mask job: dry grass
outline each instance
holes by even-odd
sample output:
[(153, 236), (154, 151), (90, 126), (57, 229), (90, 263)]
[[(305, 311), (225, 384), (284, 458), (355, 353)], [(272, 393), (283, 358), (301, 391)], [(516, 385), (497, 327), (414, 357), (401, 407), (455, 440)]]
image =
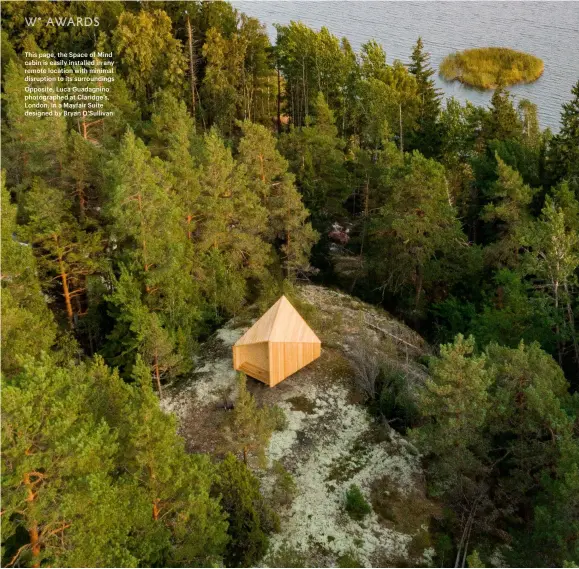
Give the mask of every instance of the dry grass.
[(488, 47), (465, 50), (448, 55), (442, 62), (440, 66), (440, 73), (443, 78), (449, 81), (456, 80), (471, 86), (483, 89), (494, 89), (500, 84), (505, 86), (536, 81), (543, 74), (544, 64), (542, 60), (532, 55), (507, 48), (495, 47)]

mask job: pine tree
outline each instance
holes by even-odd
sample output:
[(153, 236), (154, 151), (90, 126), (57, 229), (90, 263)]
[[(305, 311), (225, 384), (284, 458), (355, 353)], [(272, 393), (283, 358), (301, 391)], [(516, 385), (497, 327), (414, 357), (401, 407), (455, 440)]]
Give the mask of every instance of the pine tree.
[[(111, 81), (107, 83), (107, 95), (102, 107), (103, 115), (99, 118), (92, 118), (89, 113), (90, 109), (88, 101), (78, 101), (82, 115), (76, 119), (75, 126), (80, 137), (86, 141), (91, 143), (97, 148), (103, 147), (114, 150), (118, 144), (118, 138), (122, 136), (129, 125), (132, 129), (138, 126), (140, 115), (140, 110), (130, 96), (126, 81), (115, 69), (110, 69), (114, 71), (109, 75)], [(96, 41), (96, 46), (90, 48), (94, 53), (112, 51), (110, 39), (105, 33), (100, 32)], [(90, 73), (88, 68), (75, 68), (75, 76), (81, 80), (94, 83), (93, 77)], [(102, 64), (102, 60), (96, 56), (92, 60), (92, 65), (99, 68)], [(97, 82), (98, 87), (102, 86), (102, 82)]]
[(155, 384), (160, 397), (162, 393), (162, 384), (167, 377), (171, 378), (187, 369), (185, 354), (180, 353), (178, 343), (174, 333), (162, 321), (162, 316), (145, 305), (141, 285), (129, 272), (125, 267), (121, 266), (120, 277), (113, 282), (114, 291), (105, 297), (109, 304), (109, 313), (114, 319), (115, 325), (108, 337), (104, 352), (112, 364), (120, 367), (124, 375), (130, 377), (133, 373), (133, 368), (139, 356), (149, 366), (150, 377)]
[(344, 96), (346, 85), (352, 80), (353, 64), (353, 54), (334, 36), (323, 26), (320, 31), (315, 31), (300, 22), (291, 22), (288, 26), (276, 25), (277, 37), (275, 51), (277, 63), (284, 79), (285, 107), (292, 123), (298, 127), (306, 125), (306, 117), (311, 115), (312, 107), (320, 91), (332, 109), (339, 109), (339, 114), (344, 120), (346, 112)]
[(202, 256), (203, 272), (200, 282), (208, 301), (212, 304), (217, 315), (220, 309), (231, 311), (238, 309), (244, 301), (250, 279), (260, 283), (267, 277), (267, 267), (271, 261), (271, 248), (264, 238), (267, 226), (268, 212), (260, 203), (260, 197), (248, 187), (247, 171), (244, 164), (238, 166), (216, 131), (212, 129), (205, 137), (205, 152), (199, 175), (201, 193), (195, 212), (198, 224), (195, 240), (197, 249)]
[(318, 230), (327, 230), (330, 223), (340, 216), (344, 214), (343, 204), (351, 191), (349, 175), (344, 155), (345, 143), (338, 136), (338, 130), (335, 124), (334, 114), (327, 104), (323, 95), (319, 93), (314, 104), (313, 124), (299, 128), (292, 128), (289, 133), (284, 133), (279, 140), (280, 151), (289, 162), (292, 170), (296, 175), (296, 184), (312, 217), (312, 222)]
[(241, 451), (245, 465), (248, 463), (248, 453), (255, 453), (261, 466), (265, 464), (265, 451), (273, 430), (272, 415), (269, 408), (258, 408), (254, 398), (247, 388), (247, 380), (245, 374), (239, 372), (237, 383), (237, 397), (231, 419), (231, 424), (229, 428), (229, 437), (236, 450)]
[(441, 91), (435, 87), (433, 78), (434, 72), (429, 64), (430, 55), (424, 51), (424, 44), (420, 36), (416, 43), (411, 56), (411, 62), (408, 69), (416, 78), (418, 88), (417, 93), (420, 102), (417, 128), (412, 134), (410, 147), (418, 150), (427, 157), (438, 156), (441, 140), (441, 134), (438, 122), (440, 111)]
[[(142, 275), (145, 289), (152, 302), (156, 302), (171, 284), (172, 278), (180, 272), (186, 270), (185, 254), (187, 250), (187, 240), (180, 224), (182, 218), (178, 206), (170, 195), (171, 179), (163, 163), (157, 158), (152, 158), (144, 143), (129, 130), (124, 136), (117, 155), (109, 164), (109, 198), (105, 214), (110, 221), (112, 236)], [(135, 171), (139, 171), (139, 177), (134, 176)]]
[(278, 94), (277, 75), (274, 71), (271, 59), (272, 49), (265, 26), (256, 19), (241, 13), (239, 25), (239, 44), (245, 47), (243, 66), (241, 70), (241, 84), (237, 88), (241, 94), (242, 109), (238, 110), (238, 118), (270, 126), (272, 118), (275, 114), (276, 99)]
[[(179, 165), (173, 161), (164, 162), (158, 157), (153, 158), (143, 143), (129, 130), (123, 139), (118, 155), (110, 164), (108, 185), (110, 198), (105, 214), (110, 224), (111, 239), (118, 244), (119, 252), (115, 259), (124, 266), (117, 282), (118, 288), (109, 298), (112, 312), (117, 315), (115, 327), (108, 339), (106, 351), (113, 362), (123, 366), (123, 372), (129, 374), (136, 357), (139, 353), (151, 368), (153, 378), (160, 393), (163, 379), (185, 371), (191, 356), (202, 313), (199, 284), (193, 279), (194, 267), (191, 241), (188, 237), (183, 203), (175, 193), (182, 188), (182, 181), (171, 174), (170, 170), (177, 172)], [(128, 344), (126, 349), (116, 351), (114, 345)], [(134, 176), (135, 169), (140, 173), (139, 177)]]
[(433, 360), (430, 366), (431, 377), (427, 381), (421, 394), (419, 408), (423, 416), (430, 419), (429, 423), (412, 432), (412, 436), (423, 450), (435, 457), (431, 475), (437, 484), (439, 493), (447, 484), (455, 488), (464, 483), (464, 479), (471, 479), (471, 485), (484, 470), (484, 460), (488, 450), (482, 434), (490, 404), (488, 393), (491, 377), (486, 368), (486, 357), (474, 354), (475, 344), (473, 336), (466, 339), (459, 334), (452, 344), (442, 345), (440, 358)]
[[(410, 436), (429, 453), (429, 477), (433, 489), (445, 496), (445, 501), (462, 514), (457, 539), (457, 564), (466, 557), (473, 534), (494, 534), (499, 521), (508, 519), (514, 535), (513, 562), (534, 564), (547, 557), (548, 543), (553, 547), (553, 555), (567, 557), (575, 544), (573, 516), (578, 503), (571, 495), (578, 482), (576, 461), (577, 449), (573, 436), (574, 411), (577, 403), (569, 397), (568, 386), (562, 371), (553, 359), (535, 343), (528, 346), (521, 342), (517, 348), (509, 348), (492, 343), (481, 356), (474, 354), (474, 338), (465, 341), (459, 334), (453, 344), (441, 346), (441, 356), (430, 361), (430, 377), (422, 390), (420, 409), (431, 421), (412, 431)], [(539, 506), (535, 511), (536, 532), (531, 540), (523, 517), (537, 498)], [(564, 526), (554, 521), (555, 511), (568, 523)]]
[(522, 341), (517, 348), (512, 349), (493, 344), (487, 346), (486, 353), (494, 379), (492, 390), (492, 403), (488, 417), (488, 428), (498, 444), (502, 447), (500, 456), (505, 456), (499, 470), (503, 473), (499, 481), (499, 486), (505, 497), (504, 509), (527, 501), (527, 493), (536, 489), (536, 484), (544, 476), (552, 476), (552, 469), (561, 457), (559, 443), (571, 436), (574, 419), (567, 412), (568, 385), (561, 369), (552, 357), (546, 353), (536, 343), (526, 346)]
[(528, 185), (524, 184), (521, 175), (506, 164), (497, 154), (496, 157), (497, 163), (498, 179), (492, 187), (490, 197), (491, 201), (482, 211), (482, 220), (495, 223), (493, 233), (496, 237), (496, 241), (486, 248), (487, 261), (492, 264), (500, 266), (515, 267), (519, 261), (519, 251), (524, 243), (523, 236), (527, 226), (531, 219), (529, 208), (533, 198), (534, 192)]
[(148, 147), (153, 155), (161, 157), (167, 165), (167, 169), (173, 178), (172, 183), (172, 189), (180, 203), (182, 210), (182, 220), (187, 237), (190, 241), (196, 228), (196, 219), (194, 214), (200, 194), (199, 179), (199, 172), (193, 152), (192, 139), (198, 142), (197, 137), (193, 138), (194, 128), (193, 120), (187, 111), (185, 105), (168, 92), (161, 92), (155, 99), (154, 110), (151, 121), (150, 141)]
[[(28, 187), (36, 176), (41, 177), (51, 184), (57, 183), (61, 176), (66, 150), (66, 120), (62, 117), (51, 116), (42, 118), (25, 116), (24, 90), (28, 85), (25, 80), (24, 67), (13, 60), (8, 63), (3, 83), (3, 97), (5, 113), (5, 123), (6, 129), (3, 133), (3, 145), (4, 161), (7, 166), (7, 183), (16, 191)], [(43, 87), (41, 83), (35, 86)]]
[(295, 187), (293, 175), (288, 173), (288, 164), (276, 148), (275, 139), (265, 127), (245, 121), (242, 126), (243, 136), (239, 145), (238, 162), (247, 168), (247, 172), (249, 189), (260, 198), (261, 204), (268, 212), (268, 220), (266, 236), (269, 242), (278, 243), (287, 276), (294, 276), (296, 272), (306, 270), (309, 266), (309, 256), (311, 248), (318, 236), (307, 219), (310, 214), (303, 205), (300, 195)]
[(240, 82), (240, 77), (243, 67), (243, 60), (245, 55), (244, 46), (240, 45), (236, 36), (230, 40), (222, 35), (217, 29), (213, 28), (208, 31), (202, 52), (207, 64), (205, 76), (203, 82), (202, 98), (208, 111), (209, 122), (216, 125), (227, 135), (231, 133), (241, 99), (241, 94), (236, 87)]
[[(129, 531), (141, 529), (134, 523), (133, 507), (139, 504), (139, 492), (132, 495), (124, 485), (114, 485), (111, 477), (117, 445), (114, 434), (109, 427), (92, 414), (88, 399), (91, 386), (87, 371), (82, 369), (57, 369), (47, 360), (27, 367), (23, 373), (3, 389), (3, 512), (6, 517), (3, 529), (4, 539), (13, 536), (12, 546), (5, 551), (5, 564), (39, 567), (43, 564), (68, 566), (72, 561), (87, 566), (99, 565), (130, 566), (139, 561), (130, 551)], [(87, 530), (92, 538), (86, 541)]]
[(556, 340), (553, 333), (556, 317), (551, 308), (541, 296), (533, 295), (532, 285), (528, 283), (519, 267), (517, 273), (513, 270), (503, 269), (498, 270), (493, 279), (492, 293), (485, 299), (482, 309), (474, 318), (470, 328), (481, 348), (493, 341), (505, 346), (516, 348), (522, 339), (528, 344), (537, 341), (548, 353), (556, 353)]
[(85, 139), (75, 131), (71, 131), (69, 135), (66, 162), (63, 169), (65, 180), (70, 189), (70, 193), (74, 201), (75, 216), (83, 223), (87, 221), (87, 217), (97, 217), (104, 200), (103, 192), (104, 178), (101, 173), (100, 167), (102, 163), (103, 156), (98, 147)]
[(215, 563), (219, 564), (221, 554), (226, 541), (225, 530), (227, 525), (217, 501), (210, 497), (211, 486), (216, 481), (216, 475), (208, 457), (203, 455), (186, 453), (183, 440), (177, 437), (175, 420), (160, 410), (151, 386), (149, 368), (138, 358), (133, 371), (137, 392), (127, 412), (127, 420), (132, 427), (128, 434), (127, 446), (130, 452), (122, 458), (124, 467), (132, 478), (139, 480), (149, 499), (152, 520), (172, 535), (172, 546), (166, 562), (180, 566), (184, 564), (202, 566)]
[(381, 45), (372, 40), (362, 45), (360, 57), (361, 80), (358, 85), (357, 94), (360, 121), (359, 130), (363, 146), (372, 150), (377, 150), (383, 147), (386, 141), (390, 139), (396, 140), (400, 152), (404, 151), (406, 138), (416, 129), (420, 106), (417, 80), (399, 60), (391, 66), (386, 63), (386, 55)]
[(517, 536), (516, 549), (522, 559), (529, 564), (537, 564), (537, 557), (541, 563), (568, 566), (577, 565), (579, 561), (578, 549), (579, 533), (579, 445), (576, 438), (566, 436), (558, 443), (561, 458), (558, 463), (554, 478), (543, 477), (541, 485), (543, 489), (535, 502), (532, 528), (531, 532), (522, 532)]
[(101, 257), (103, 250), (102, 235), (98, 229), (91, 228), (87, 231), (79, 224), (72, 212), (72, 202), (65, 192), (58, 188), (49, 186), (37, 179), (26, 196), (24, 207), (26, 224), (21, 233), (34, 247), (40, 270), (43, 286), (47, 292), (51, 292), (56, 281), (58, 285), (58, 293), (64, 303), (64, 308), (70, 329), (75, 328), (78, 319), (86, 312), (86, 299), (87, 278), (100, 270), (102, 261)]
[(100, 124), (100, 141), (106, 149), (116, 150), (120, 138), (125, 132), (128, 127), (135, 129), (139, 127), (141, 118), (143, 111), (137, 104), (132, 96), (125, 80), (118, 72), (113, 75), (114, 80), (110, 84), (110, 91), (107, 95), (108, 99), (105, 103), (104, 110), (112, 112), (112, 116), (104, 118), (103, 123)]
[(9, 194), (4, 185), (4, 175), (2, 175), (1, 199), (2, 257), (2, 304), (2, 370), (10, 375), (19, 369), (23, 357), (40, 357), (42, 352), (48, 352), (54, 343), (56, 334), (54, 321), (43, 296), (38, 278), (36, 263), (31, 248), (18, 240), (17, 234), (18, 228), (16, 221), (17, 209), (15, 205), (11, 204)]
[(451, 159), (465, 159), (470, 157), (474, 151), (475, 134), (476, 130), (471, 123), (471, 119), (475, 112), (475, 108), (470, 102), (463, 105), (454, 97), (451, 97), (446, 100), (446, 104), (440, 115), (441, 141), (442, 146), (441, 151), (445, 162)]
[(3, 533), (4, 541), (3, 561), (5, 565), (110, 566), (119, 567), (181, 565), (220, 565), (227, 536), (223, 510), (210, 492), (217, 478), (207, 456), (186, 454), (183, 440), (177, 436), (174, 420), (160, 410), (148, 380), (148, 369), (138, 360), (135, 366), (135, 385), (127, 385), (98, 358), (91, 362), (60, 368), (47, 360), (28, 364), (20, 374), (4, 386), (2, 423), (3, 445)]
[[(413, 311), (419, 309), (424, 291), (428, 291), (438, 282), (448, 283), (449, 275), (457, 279), (466, 265), (465, 260), (469, 247), (451, 203), (443, 167), (438, 163), (415, 152), (411, 159), (393, 184), (392, 198), (373, 216), (370, 228), (371, 236), (368, 258), (372, 277), (378, 279), (384, 289), (396, 294), (410, 286), (414, 289)], [(389, 251), (388, 258), (384, 259), (384, 249)]]
[(538, 118), (538, 111), (537, 106), (527, 99), (522, 99), (519, 103), (517, 108), (519, 113), (523, 131), (522, 131), (524, 143), (531, 147), (538, 147), (541, 142), (541, 133)]
[(512, 138), (517, 139), (521, 137), (523, 130), (523, 126), (520, 118), (513, 104), (510, 93), (502, 87), (499, 86), (493, 94), (491, 101), (490, 114), (485, 122), (483, 136), (487, 142), (493, 139), (504, 140)]
[(579, 201), (575, 196), (568, 183), (566, 182), (562, 182), (553, 189), (550, 196), (552, 202), (556, 207), (561, 209), (565, 217), (565, 224), (567, 229), (570, 230), (579, 231)]
[(123, 11), (118, 21), (113, 37), (113, 44), (116, 52), (119, 56), (128, 85), (132, 88), (138, 100), (143, 104), (147, 104), (158, 89), (168, 88), (177, 92), (181, 91), (187, 66), (181, 43), (173, 36), (171, 20), (163, 9), (141, 10), (137, 12)]
[(579, 194), (579, 80), (572, 89), (573, 99), (563, 105), (563, 110), (561, 114), (561, 128), (558, 134), (551, 140), (548, 151), (548, 167), (551, 178), (555, 182), (566, 179), (570, 182), (577, 197)]
[(266, 503), (260, 491), (259, 481), (251, 472), (244, 463), (236, 459), (232, 454), (228, 454), (218, 467), (218, 479), (213, 489), (213, 494), (219, 497), (221, 506), (228, 516), (228, 528), (227, 532), (230, 538), (225, 557), (226, 567), (241, 567), (254, 566), (266, 552), (269, 543), (268, 535), (277, 526), (277, 519), (274, 513)]

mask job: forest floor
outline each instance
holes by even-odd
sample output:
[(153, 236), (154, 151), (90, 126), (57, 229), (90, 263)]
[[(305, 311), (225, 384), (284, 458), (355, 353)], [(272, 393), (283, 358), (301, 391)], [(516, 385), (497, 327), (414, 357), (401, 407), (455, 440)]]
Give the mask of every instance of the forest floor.
[[(426, 370), (418, 360), (431, 350), (420, 336), (385, 312), (344, 294), (321, 287), (306, 285), (298, 289), (296, 298), (290, 299), (322, 341), (322, 357), (272, 389), (256, 380), (248, 378), (248, 387), (260, 405), (279, 405), (284, 410), (287, 420), (286, 429), (273, 433), (267, 453), (269, 467), (278, 460), (292, 475), (298, 489), (292, 503), (277, 508), (282, 528), (271, 539), (270, 551), (263, 561), (263, 566), (290, 566), (288, 556), (298, 556), (304, 566), (429, 566), (434, 552), (430, 544), (429, 521), (440, 515), (439, 506), (427, 498), (420, 458), (414, 447), (388, 425), (376, 421), (368, 412), (354, 383), (348, 353), (369, 342), (406, 373), (407, 381), (420, 382), (426, 377)], [(230, 417), (227, 404), (235, 400), (236, 376), (232, 366), (231, 346), (249, 327), (258, 315), (249, 313), (230, 321), (207, 342), (192, 377), (167, 389), (161, 403), (164, 410), (175, 414), (179, 420), (179, 429), (191, 452), (210, 452), (219, 455), (228, 451), (227, 427)], [(355, 483), (372, 506), (372, 512), (360, 521), (352, 519), (344, 507), (346, 490)], [(271, 468), (261, 469), (251, 464), (261, 481), (264, 494), (271, 495), (278, 479)]]

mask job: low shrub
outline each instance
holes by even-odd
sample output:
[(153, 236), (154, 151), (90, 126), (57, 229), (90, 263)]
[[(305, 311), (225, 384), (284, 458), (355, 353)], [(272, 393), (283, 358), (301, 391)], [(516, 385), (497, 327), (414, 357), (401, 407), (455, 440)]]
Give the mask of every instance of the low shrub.
[(284, 411), (281, 407), (275, 405), (270, 408), (271, 417), (271, 421), (272, 427), (274, 431), (285, 431), (288, 427), (288, 422), (287, 417)]
[(262, 564), (264, 567), (277, 568), (299, 568), (314, 567), (308, 561), (305, 555), (299, 550), (291, 546), (285, 541), (274, 551), (270, 553), (262, 560)]
[(274, 460), (272, 468), (275, 477), (275, 481), (272, 493), (272, 499), (274, 506), (281, 507), (286, 507), (290, 505), (295, 497), (297, 492), (297, 487), (294, 479), (290, 472), (286, 470), (282, 463)]
[(382, 362), (381, 354), (368, 337), (364, 335), (354, 343), (347, 355), (348, 359), (358, 391), (364, 396), (367, 401), (371, 401), (375, 399), (379, 391), (377, 383), (380, 373)]
[(370, 513), (372, 509), (370, 505), (364, 497), (358, 485), (352, 484), (346, 493), (345, 500), (345, 508), (352, 518), (355, 519), (360, 520)]
[(390, 423), (393, 428), (400, 432), (405, 433), (407, 429), (415, 425), (419, 417), (418, 409), (405, 374), (400, 370), (392, 366), (386, 366), (381, 369), (380, 384), (381, 385), (377, 408), (380, 415)]
[(338, 556), (337, 563), (338, 568), (360, 568), (364, 566), (360, 560), (356, 557), (354, 553), (350, 552), (347, 552), (339, 557)]

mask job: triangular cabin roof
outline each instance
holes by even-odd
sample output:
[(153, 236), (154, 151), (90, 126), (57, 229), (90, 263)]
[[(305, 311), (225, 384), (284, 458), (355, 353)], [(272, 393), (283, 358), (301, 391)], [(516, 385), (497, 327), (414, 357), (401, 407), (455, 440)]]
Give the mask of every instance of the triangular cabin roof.
[(321, 343), (320, 340), (284, 295), (239, 339), (234, 346), (253, 344), (263, 342), (284, 342)]

